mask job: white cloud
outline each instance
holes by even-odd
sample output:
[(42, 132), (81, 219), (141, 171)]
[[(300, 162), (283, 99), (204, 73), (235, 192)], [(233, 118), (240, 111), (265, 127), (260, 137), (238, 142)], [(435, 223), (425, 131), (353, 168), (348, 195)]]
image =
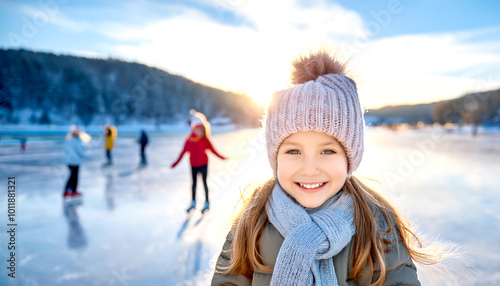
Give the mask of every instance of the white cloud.
[[(180, 5), (166, 4), (153, 6), (159, 11), (175, 11), (175, 15), (135, 25), (124, 18), (121, 23), (107, 21), (92, 23), (68, 19), (58, 11), (47, 20), (52, 24), (77, 32), (92, 31), (102, 34), (117, 44), (99, 45), (106, 54), (155, 66), (205, 84), (221, 88), (244, 92), (266, 101), (271, 93), (287, 86), (290, 60), (301, 51), (321, 43), (335, 44), (345, 57), (353, 56), (350, 65), (358, 84), (361, 99), (366, 107), (376, 107), (391, 104), (415, 103), (435, 101), (440, 99), (456, 97), (468, 92), (496, 88), (500, 86), (500, 51), (499, 28), (436, 34), (406, 35), (373, 40), (366, 37), (370, 33), (376, 37), (373, 27), (383, 29), (387, 23), (379, 23), (375, 20), (365, 23), (360, 15), (339, 5), (322, 1), (308, 6), (301, 6), (295, 1), (200, 0), (205, 6), (212, 7), (215, 18), (196, 9)], [(231, 17), (230, 12), (243, 21), (241, 25), (224, 24), (225, 17)], [(40, 11), (39, 7), (23, 6), (23, 13), (33, 16)], [(135, 5), (127, 5), (122, 14), (134, 13)], [(81, 47), (88, 54), (93, 47)]]
[(79, 56), (91, 58), (103, 58), (102, 55), (96, 52), (89, 50), (73, 50), (72, 53), (73, 54), (77, 56)]
[[(301, 8), (287, 1), (247, 1), (234, 8), (233, 12), (246, 19), (251, 24), (240, 26), (225, 25), (214, 20), (197, 10), (187, 8), (179, 15), (137, 27), (111, 25), (101, 30), (110, 38), (132, 44), (120, 44), (109, 48), (120, 56), (163, 68), (170, 72), (180, 74), (200, 82), (225, 89), (246, 92), (265, 101), (272, 92), (286, 87), (288, 80), (289, 63), (292, 58), (312, 44), (330, 42), (336, 38), (340, 39), (352, 37), (363, 30), (362, 20), (356, 13), (344, 9), (337, 5), (323, 5), (307, 8)], [(224, 17), (223, 10), (219, 16)]]
[[(22, 13), (29, 17), (30, 21), (37, 27), (42, 27), (49, 23), (69, 30), (75, 32), (82, 32), (91, 28), (90, 24), (84, 21), (79, 21), (71, 20), (64, 16), (61, 12), (62, 6), (56, 1), (52, 2), (54, 3), (49, 2), (45, 3), (41, 1), (38, 6), (30, 5), (22, 5), (20, 8)], [(52, 5), (47, 5), (50, 3)]]
[(493, 29), (488, 31), (490, 37), (485, 40), (475, 41), (475, 36), (480, 35), (484, 36), (485, 30), (449, 33), (400, 36), (371, 41), (355, 56), (351, 62), (358, 78), (360, 94), (365, 105), (373, 107), (391, 104), (418, 103), (428, 102), (457, 97), (469, 92), (482, 91), (500, 87), (500, 39), (488, 40), (498, 33), (499, 29)]

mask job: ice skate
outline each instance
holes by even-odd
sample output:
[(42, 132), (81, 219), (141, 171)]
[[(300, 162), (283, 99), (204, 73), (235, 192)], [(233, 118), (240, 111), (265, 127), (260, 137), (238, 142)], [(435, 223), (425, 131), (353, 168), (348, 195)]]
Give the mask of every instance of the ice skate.
[(205, 205), (201, 212), (204, 213), (209, 210), (209, 203), (208, 200), (205, 204)]
[(186, 210), (188, 213), (194, 209), (195, 209), (196, 203), (195, 201), (192, 201), (192, 203), (190, 207)]
[(81, 197), (82, 195), (80, 192), (76, 191), (72, 193), (71, 196), (76, 197)]
[(66, 204), (74, 204), (81, 203), (82, 199), (82, 195), (80, 192), (74, 191), (76, 192), (69, 191), (65, 191), (63, 197), (63, 202)]

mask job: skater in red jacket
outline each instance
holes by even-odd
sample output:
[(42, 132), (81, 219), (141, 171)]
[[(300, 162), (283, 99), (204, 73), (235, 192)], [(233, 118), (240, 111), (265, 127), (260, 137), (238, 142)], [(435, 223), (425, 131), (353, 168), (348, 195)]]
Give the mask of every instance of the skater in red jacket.
[(190, 135), (185, 142), (184, 147), (179, 157), (171, 166), (173, 168), (180, 162), (186, 152), (190, 152), (190, 162), (192, 174), (192, 204), (187, 210), (188, 213), (196, 207), (196, 194), (197, 176), (201, 172), (205, 191), (205, 197), (206, 199), (204, 208), (202, 209), (202, 213), (209, 209), (209, 200), (207, 180), (208, 158), (206, 151), (208, 149), (217, 156), (223, 160), (227, 159), (227, 158), (219, 154), (213, 147), (209, 139), (210, 135), (210, 125), (203, 114), (192, 109), (190, 112), (191, 113), (190, 124), (192, 129)]

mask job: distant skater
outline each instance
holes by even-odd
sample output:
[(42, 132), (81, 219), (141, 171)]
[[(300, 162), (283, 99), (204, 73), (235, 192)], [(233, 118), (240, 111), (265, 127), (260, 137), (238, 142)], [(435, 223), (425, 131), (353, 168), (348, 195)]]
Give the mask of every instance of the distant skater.
[(146, 133), (145, 130), (141, 130), (141, 134), (137, 142), (140, 144), (141, 166), (143, 166), (147, 165), (147, 162), (145, 153), (145, 149), (149, 141)]
[(117, 136), (117, 131), (115, 127), (111, 125), (106, 124), (104, 127), (104, 145), (106, 154), (107, 162), (103, 164), (103, 167), (111, 166), (113, 164), (112, 157), (112, 150), (114, 147), (114, 143)]
[(65, 161), (70, 171), (70, 175), (68, 179), (65, 187), (63, 196), (64, 198), (71, 197), (78, 197), (82, 195), (77, 190), (79, 167), (85, 158), (87, 157), (83, 146), (83, 142), (81, 138), (81, 133), (83, 133), (74, 126), (69, 134), (67, 135), (65, 145)]
[(23, 152), (25, 152), (28, 146), (27, 142), (27, 138), (24, 137), (20, 139), (20, 150)]
[(184, 147), (179, 157), (171, 166), (173, 168), (180, 162), (186, 152), (190, 152), (190, 161), (192, 177), (192, 204), (187, 210), (188, 213), (196, 207), (196, 195), (197, 177), (198, 173), (201, 173), (205, 191), (205, 204), (202, 213), (209, 209), (209, 192), (207, 182), (208, 158), (206, 151), (208, 149), (214, 154), (223, 160), (228, 159), (216, 152), (209, 139), (210, 135), (210, 125), (203, 114), (192, 109), (190, 112), (191, 114), (190, 122), (192, 130), (190, 135), (185, 142)]

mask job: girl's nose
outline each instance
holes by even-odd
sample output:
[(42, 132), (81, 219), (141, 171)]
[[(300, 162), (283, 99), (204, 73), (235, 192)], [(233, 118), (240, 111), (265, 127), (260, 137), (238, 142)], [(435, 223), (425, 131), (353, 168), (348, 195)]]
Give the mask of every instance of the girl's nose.
[(300, 174), (306, 176), (313, 176), (318, 175), (320, 171), (319, 170), (318, 165), (315, 159), (316, 158), (305, 158), (302, 163), (303, 164), (301, 170), (300, 169)]

